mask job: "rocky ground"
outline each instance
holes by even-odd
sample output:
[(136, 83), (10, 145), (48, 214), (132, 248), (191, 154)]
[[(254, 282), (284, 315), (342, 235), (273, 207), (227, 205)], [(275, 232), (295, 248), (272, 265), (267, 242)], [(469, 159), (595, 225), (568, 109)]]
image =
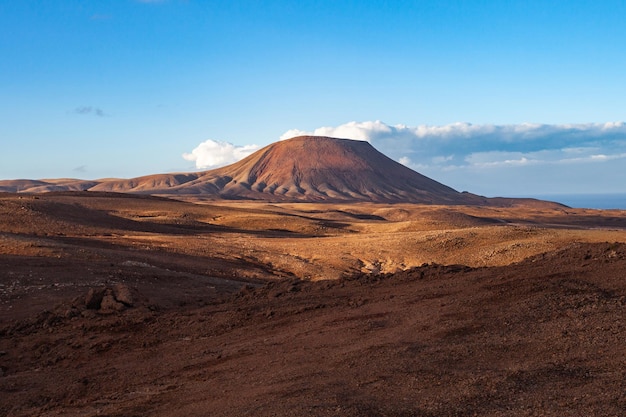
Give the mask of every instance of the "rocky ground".
[(0, 202), (0, 415), (15, 416), (301, 416), (622, 416), (626, 407), (626, 245), (624, 212), (572, 210), (549, 207), (495, 209), (365, 205), (273, 205), (250, 203), (219, 203), (198, 205), (156, 198), (97, 194), (19, 196), (6, 194)]

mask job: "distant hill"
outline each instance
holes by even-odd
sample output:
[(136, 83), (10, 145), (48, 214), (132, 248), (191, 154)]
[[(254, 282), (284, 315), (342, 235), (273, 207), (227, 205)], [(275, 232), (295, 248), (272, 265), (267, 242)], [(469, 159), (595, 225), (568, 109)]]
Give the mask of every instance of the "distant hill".
[(489, 199), (469, 193), (462, 193), (416, 172), (384, 155), (367, 142), (326, 137), (302, 136), (271, 144), (238, 162), (222, 168), (196, 173), (157, 174), (130, 179), (112, 179), (93, 181), (86, 181), (70, 179), (56, 180), (22, 180), (0, 181), (0, 191), (33, 193), (57, 191), (95, 191), (152, 194), (157, 195), (190, 195), (229, 199), (248, 199), (274, 201), (336, 202), (341, 201), (399, 202), (434, 204), (486, 204), (507, 205), (512, 202), (508, 199)]

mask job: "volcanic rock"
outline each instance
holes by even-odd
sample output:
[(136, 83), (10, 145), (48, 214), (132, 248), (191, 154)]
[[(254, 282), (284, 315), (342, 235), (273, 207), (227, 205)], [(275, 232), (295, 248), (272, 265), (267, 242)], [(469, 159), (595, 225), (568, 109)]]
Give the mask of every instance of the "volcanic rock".
[(110, 313), (122, 311), (125, 307), (123, 303), (117, 301), (111, 289), (108, 289), (102, 299), (100, 310), (101, 313)]
[(85, 298), (85, 305), (87, 309), (97, 310), (101, 308), (101, 304), (105, 293), (105, 288), (98, 289), (90, 288)]
[(113, 292), (115, 300), (120, 303), (128, 307), (132, 307), (134, 302), (134, 298), (130, 288), (126, 285), (122, 284), (118, 284), (113, 287)]

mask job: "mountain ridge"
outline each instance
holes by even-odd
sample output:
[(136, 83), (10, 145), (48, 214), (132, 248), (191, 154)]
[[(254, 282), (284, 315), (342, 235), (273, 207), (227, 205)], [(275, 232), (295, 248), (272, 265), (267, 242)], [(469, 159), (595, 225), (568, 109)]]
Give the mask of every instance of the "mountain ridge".
[[(202, 172), (158, 174), (126, 179), (112, 179), (91, 181), (70, 179), (42, 180), (18, 180), (0, 181), (0, 191), (32, 193), (63, 191), (85, 191), (114, 192), (171, 196), (200, 196), (204, 198), (260, 200), (282, 202), (351, 202), (405, 203), (469, 205), (494, 204), (496, 200), (465, 192), (459, 192), (450, 187), (425, 176), (389, 158), (364, 141), (317, 136), (300, 136), (270, 144), (245, 158), (230, 165)], [(508, 199), (500, 199), (497, 204), (507, 204)]]

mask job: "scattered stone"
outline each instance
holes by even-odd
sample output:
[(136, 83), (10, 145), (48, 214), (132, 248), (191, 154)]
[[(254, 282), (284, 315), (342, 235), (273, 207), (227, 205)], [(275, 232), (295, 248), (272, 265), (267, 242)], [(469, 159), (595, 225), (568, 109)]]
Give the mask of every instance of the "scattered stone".
[(63, 314), (65, 318), (72, 318), (77, 316), (80, 315), (80, 311), (76, 308), (73, 307), (66, 310), (65, 310), (64, 314)]
[[(94, 288), (90, 288), (84, 299), (84, 305), (87, 310), (96, 310), (101, 313), (107, 314), (122, 311), (128, 307), (133, 307), (137, 300), (136, 290), (124, 284), (117, 284), (112, 287)], [(73, 307), (65, 312), (65, 317), (70, 318), (83, 313), (82, 308)]]
[(85, 305), (87, 309), (97, 310), (101, 308), (101, 304), (105, 293), (105, 289), (96, 289), (90, 288), (85, 298)]
[(132, 307), (134, 302), (134, 298), (132, 293), (131, 288), (126, 285), (122, 284), (117, 284), (113, 289), (114, 296), (116, 301), (123, 304), (127, 307)]
[(92, 310), (84, 310), (80, 313), (82, 317), (89, 319), (96, 317), (96, 311)]
[(117, 312), (121, 311), (125, 309), (125, 304), (121, 303), (116, 300), (112, 290), (108, 289), (102, 299), (100, 310), (101, 313), (110, 313)]

